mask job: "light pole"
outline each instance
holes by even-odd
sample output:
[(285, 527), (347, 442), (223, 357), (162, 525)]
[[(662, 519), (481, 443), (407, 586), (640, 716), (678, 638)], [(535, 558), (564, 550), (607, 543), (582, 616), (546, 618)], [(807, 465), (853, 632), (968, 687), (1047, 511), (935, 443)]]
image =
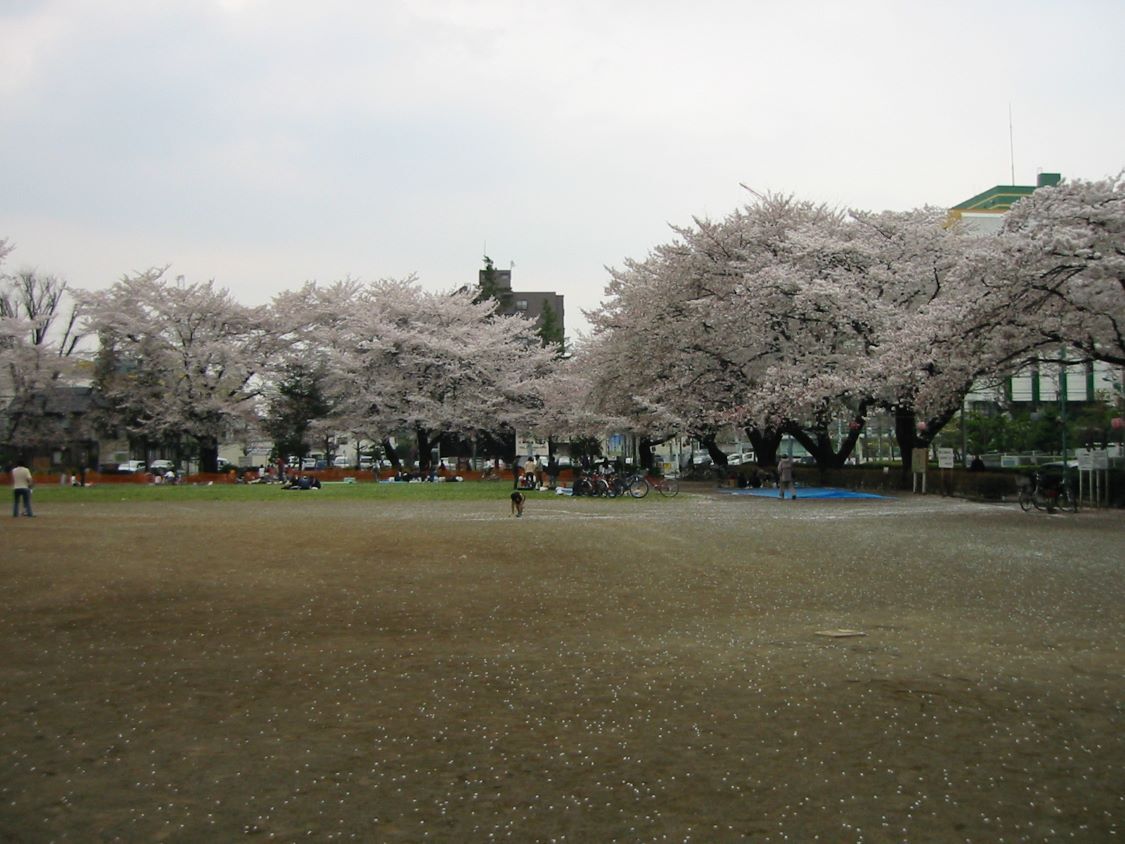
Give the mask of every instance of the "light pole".
[(1060, 409), (1059, 418), (1061, 426), (1062, 459), (1063, 465), (1063, 476), (1065, 481), (1067, 474), (1067, 452), (1068, 448), (1067, 439), (1067, 419), (1066, 415), (1067, 405), (1067, 365), (1065, 362), (1065, 348), (1063, 351), (1063, 361), (1060, 365), (1060, 384), (1059, 389)]

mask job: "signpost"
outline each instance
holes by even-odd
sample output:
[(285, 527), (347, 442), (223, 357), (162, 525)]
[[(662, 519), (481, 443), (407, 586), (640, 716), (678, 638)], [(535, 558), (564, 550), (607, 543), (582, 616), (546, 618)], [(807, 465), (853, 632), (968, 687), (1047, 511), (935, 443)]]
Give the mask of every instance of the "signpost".
[(1085, 488), (1085, 500), (1096, 506), (1108, 505), (1109, 485), (1108, 480), (1109, 458), (1108, 449), (1075, 449), (1078, 466), (1078, 499), (1083, 500), (1083, 488)]
[(938, 465), (940, 473), (942, 490), (942, 495), (952, 495), (953, 490), (952, 475), (952, 471), (954, 467), (954, 449), (951, 447), (940, 447), (937, 449), (938, 455)]
[(912, 487), (914, 492), (918, 492), (918, 484), (919, 476), (921, 476), (921, 493), (925, 495), (926, 489), (926, 472), (928, 460), (928, 449), (924, 447), (921, 447), (912, 449), (912, 462), (913, 482)]

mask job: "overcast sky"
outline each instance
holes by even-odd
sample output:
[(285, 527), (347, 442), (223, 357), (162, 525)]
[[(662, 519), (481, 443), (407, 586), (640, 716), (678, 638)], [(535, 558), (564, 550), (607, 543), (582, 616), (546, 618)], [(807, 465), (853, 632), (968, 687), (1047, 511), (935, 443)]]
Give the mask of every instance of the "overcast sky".
[(694, 215), (720, 217), (747, 201), (742, 184), (844, 206), (876, 210), (953, 205), (989, 187), (1010, 182), (1009, 106), (1013, 115), (1015, 182), (1031, 184), (1041, 169), (1088, 180), (1116, 174), (1125, 164), (1125, 2), (1000, 2), (821, 2), (734, 0), (482, 0), (317, 0), (0, 0), (0, 236), (15, 246), (5, 269), (35, 267), (84, 288), (104, 287), (127, 273), (163, 264), (192, 281), (214, 280), (249, 305), (311, 280), (398, 278), (415, 272), (428, 288), (445, 289), (475, 280), (485, 250), (502, 269), (514, 262), (515, 289), (553, 289), (566, 295), (568, 335), (584, 329), (579, 310), (598, 305), (607, 279), (604, 267), (644, 255)]

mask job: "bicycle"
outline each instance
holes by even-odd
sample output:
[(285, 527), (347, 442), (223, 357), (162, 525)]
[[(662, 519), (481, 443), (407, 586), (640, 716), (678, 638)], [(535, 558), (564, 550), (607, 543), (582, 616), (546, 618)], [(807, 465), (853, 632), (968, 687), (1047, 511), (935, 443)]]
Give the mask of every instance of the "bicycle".
[(617, 474), (611, 479), (610, 488), (613, 495), (627, 495), (638, 499), (643, 498), (649, 493), (649, 484), (641, 473), (635, 472), (628, 475)]
[(654, 489), (661, 495), (667, 497), (673, 497), (677, 495), (679, 491), (679, 481), (677, 477), (663, 476), (650, 476), (644, 479), (647, 485)]
[(673, 497), (679, 493), (679, 480), (674, 477), (652, 475), (644, 476), (638, 473), (627, 478), (627, 484), (625, 488), (625, 492), (638, 499), (646, 496), (650, 490), (654, 490), (662, 496)]
[(1078, 499), (1066, 478), (1054, 478), (1035, 471), (1030, 482), (1021, 486), (1019, 493), (1019, 503), (1022, 510), (1026, 512), (1033, 508), (1051, 513), (1060, 508), (1067, 512), (1078, 512)]
[(598, 473), (583, 473), (573, 482), (573, 496), (612, 497), (613, 493), (607, 480)]

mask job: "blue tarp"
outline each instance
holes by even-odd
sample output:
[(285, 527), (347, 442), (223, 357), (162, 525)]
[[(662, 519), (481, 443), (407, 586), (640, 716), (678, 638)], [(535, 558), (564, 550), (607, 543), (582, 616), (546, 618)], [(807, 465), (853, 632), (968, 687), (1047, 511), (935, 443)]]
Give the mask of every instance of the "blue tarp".
[[(816, 499), (879, 499), (887, 497), (876, 494), (843, 489), (823, 487), (798, 487), (797, 492), (798, 500), (803, 498)], [(732, 495), (748, 495), (758, 497), (778, 499), (778, 490), (767, 488), (722, 489), (721, 492)]]

